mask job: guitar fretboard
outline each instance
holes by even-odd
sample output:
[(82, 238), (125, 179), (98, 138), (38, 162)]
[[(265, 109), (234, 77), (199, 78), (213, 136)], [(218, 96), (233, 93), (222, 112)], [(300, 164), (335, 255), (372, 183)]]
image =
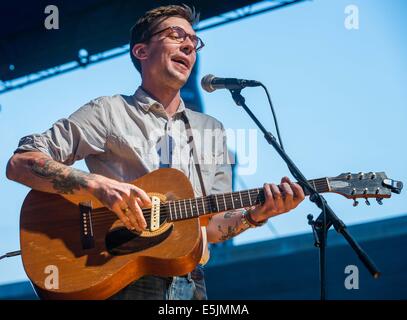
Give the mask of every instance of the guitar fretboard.
[[(247, 190), (220, 194), (213, 194), (209, 196), (171, 201), (169, 201), (161, 206), (161, 210), (166, 212), (170, 221), (180, 220), (193, 218), (208, 214), (243, 208), (264, 203), (265, 199), (263, 188), (255, 188)], [(322, 178), (308, 181), (314, 189), (320, 193), (327, 192), (329, 191), (328, 178)], [(305, 195), (309, 195), (308, 191), (304, 190)]]

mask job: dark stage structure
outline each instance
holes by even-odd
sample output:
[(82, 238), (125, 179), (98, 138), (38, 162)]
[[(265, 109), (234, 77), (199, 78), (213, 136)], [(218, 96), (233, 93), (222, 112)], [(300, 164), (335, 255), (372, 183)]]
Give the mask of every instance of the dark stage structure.
[(80, 68), (125, 54), (129, 53), (129, 33), (131, 27), (144, 12), (159, 5), (178, 4), (184, 3), (195, 8), (201, 13), (200, 17), (201, 22), (198, 26), (197, 31), (212, 28), (258, 14), (287, 7), (306, 0), (272, 0), (268, 1), (250, 0), (218, 1), (213, 0), (195, 1), (188, 0), (182, 1), (89, 0), (75, 1), (56, 0), (51, 3), (58, 11), (58, 29), (47, 29), (44, 24), (47, 16), (55, 11), (49, 11), (45, 14), (45, 9), (50, 3), (44, 0), (30, 1), (1, 1), (0, 8), (2, 15), (0, 22), (0, 94), (4, 93), (53, 76)]

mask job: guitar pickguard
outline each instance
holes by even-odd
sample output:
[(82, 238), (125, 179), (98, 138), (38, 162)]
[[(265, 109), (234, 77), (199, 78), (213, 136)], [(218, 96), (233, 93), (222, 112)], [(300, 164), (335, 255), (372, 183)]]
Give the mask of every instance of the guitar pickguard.
[(140, 234), (133, 232), (129, 230), (125, 227), (121, 227), (113, 229), (107, 233), (105, 241), (106, 248), (110, 254), (115, 255), (121, 255), (128, 254), (141, 251), (147, 249), (156, 245), (163, 241), (171, 234), (173, 227), (173, 223), (165, 223), (160, 229), (154, 232), (144, 232)]
[(114, 224), (112, 228), (106, 235), (105, 245), (109, 253), (113, 255), (120, 255), (138, 252), (147, 249), (160, 243), (169, 236), (173, 228), (173, 224), (166, 221), (164, 217), (160, 216), (160, 203), (166, 201), (166, 196), (159, 193), (151, 193), (147, 194), (152, 198), (151, 220), (147, 219), (147, 229), (139, 233), (128, 230), (119, 220)]

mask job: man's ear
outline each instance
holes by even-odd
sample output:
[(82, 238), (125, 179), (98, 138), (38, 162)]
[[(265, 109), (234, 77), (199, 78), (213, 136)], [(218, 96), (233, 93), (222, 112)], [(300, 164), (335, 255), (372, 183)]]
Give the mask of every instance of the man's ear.
[(147, 56), (146, 44), (140, 43), (133, 45), (132, 51), (133, 55), (139, 60), (143, 60), (147, 59), (148, 54)]

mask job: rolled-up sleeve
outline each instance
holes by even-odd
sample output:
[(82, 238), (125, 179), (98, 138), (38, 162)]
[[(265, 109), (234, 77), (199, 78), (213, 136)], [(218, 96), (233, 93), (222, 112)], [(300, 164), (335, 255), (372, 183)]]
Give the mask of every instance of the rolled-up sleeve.
[(18, 147), (14, 153), (29, 151), (39, 151), (50, 156), (53, 159), (66, 165), (70, 165), (76, 161), (85, 158), (89, 155), (99, 154), (104, 152), (107, 138), (109, 133), (109, 121), (106, 109), (102, 98), (98, 98), (87, 103), (70, 116), (59, 120), (53, 124), (53, 126), (42, 134), (31, 134), (20, 139)]

